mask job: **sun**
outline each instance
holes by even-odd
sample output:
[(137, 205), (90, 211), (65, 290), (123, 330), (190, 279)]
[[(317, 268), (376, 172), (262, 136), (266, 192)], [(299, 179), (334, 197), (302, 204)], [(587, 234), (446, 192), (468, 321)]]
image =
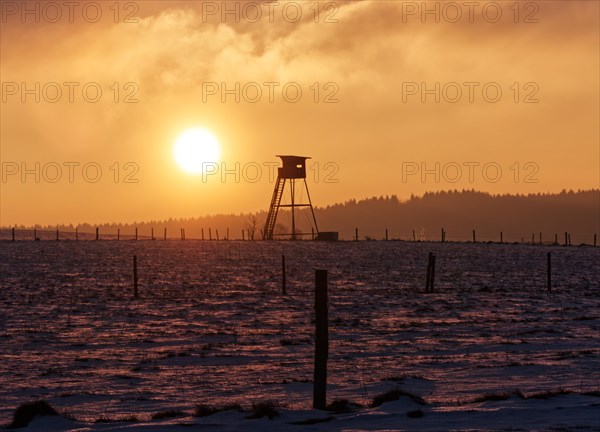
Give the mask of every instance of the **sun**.
[(191, 174), (201, 174), (207, 165), (218, 162), (220, 155), (220, 146), (218, 140), (210, 131), (200, 128), (192, 128), (181, 133), (177, 139), (173, 148), (173, 156), (178, 166), (184, 171)]

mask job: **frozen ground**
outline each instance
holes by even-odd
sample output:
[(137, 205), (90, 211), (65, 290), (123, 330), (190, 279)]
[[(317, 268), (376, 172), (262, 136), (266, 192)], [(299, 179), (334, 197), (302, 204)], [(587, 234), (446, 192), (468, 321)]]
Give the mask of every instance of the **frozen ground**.
[[(27, 430), (181, 430), (180, 424), (197, 424), (215, 430), (447, 430), (451, 429), (600, 430), (600, 248), (480, 244), (381, 242), (216, 242), (158, 241), (84, 241), (0, 242), (0, 424), (10, 423), (14, 409), (24, 402), (43, 398), (78, 421), (48, 417), (34, 421)], [(334, 414), (309, 410), (312, 397), (313, 329), (313, 283), (315, 267), (329, 270), (330, 318), (329, 401), (342, 398), (367, 406), (375, 395), (397, 387), (420, 396), (428, 403), (422, 407), (408, 398), (352, 413)], [(260, 401), (274, 401), (285, 407), (275, 419), (246, 420), (249, 414), (232, 411), (201, 418), (191, 416), (197, 404), (217, 406), (236, 402), (246, 409)], [(435, 294), (423, 294), (427, 255), (431, 250), (437, 257)], [(132, 301), (132, 255), (138, 256), (141, 299)], [(287, 256), (288, 296), (280, 294), (281, 253)], [(518, 389), (526, 398), (513, 395), (503, 400), (474, 402), (483, 395), (510, 393)], [(546, 291), (546, 252), (552, 252), (553, 291)], [(183, 412), (176, 419), (150, 420), (152, 415), (169, 409)], [(293, 426), (290, 422), (334, 416), (325, 423)], [(117, 419), (135, 416), (140, 422), (94, 423), (98, 419)], [(527, 396), (561, 390), (569, 393), (545, 398)], [(410, 419), (406, 412), (420, 410), (424, 416)]]

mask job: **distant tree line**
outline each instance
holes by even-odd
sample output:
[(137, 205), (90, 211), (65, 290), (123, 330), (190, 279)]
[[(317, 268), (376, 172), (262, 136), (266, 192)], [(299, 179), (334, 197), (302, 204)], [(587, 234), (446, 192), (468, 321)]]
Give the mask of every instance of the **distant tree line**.
[[(420, 240), (439, 240), (442, 227), (446, 232), (446, 240), (470, 240), (472, 231), (476, 229), (478, 239), (482, 241), (498, 241), (500, 232), (504, 232), (504, 241), (529, 241), (534, 233), (537, 242), (540, 232), (545, 243), (552, 242), (556, 233), (561, 242), (564, 232), (569, 232), (574, 242), (591, 243), (594, 234), (600, 234), (600, 189), (594, 189), (541, 194), (504, 194), (496, 195), (472, 190), (428, 192), (421, 196), (412, 196), (406, 201), (400, 201), (396, 195), (375, 197), (361, 200), (352, 199), (343, 203), (314, 208), (320, 231), (339, 231), (342, 239), (352, 239), (355, 234), (355, 228), (359, 228), (359, 238), (383, 239), (387, 228), (389, 239), (412, 240), (414, 235)], [(201, 238), (203, 229), (205, 240), (209, 235), (209, 228), (213, 238), (225, 238), (229, 229), (229, 238), (233, 239), (248, 238), (260, 239), (266, 215), (265, 211), (256, 213), (224, 214), (197, 217), (126, 223), (106, 223), (99, 225), (81, 224), (76, 227), (80, 233), (94, 233), (97, 226), (103, 235), (114, 234), (119, 230), (122, 237), (133, 236), (137, 227), (139, 238), (148, 238), (153, 227), (155, 238), (162, 238), (166, 227), (168, 238), (179, 238), (181, 229), (186, 229), (186, 239)], [(300, 231), (311, 233), (308, 210), (302, 210), (295, 216)], [(281, 211), (276, 232), (285, 233), (289, 228), (289, 212)], [(75, 231), (75, 225), (35, 226), (40, 230)], [(16, 229), (34, 228), (21, 226)]]

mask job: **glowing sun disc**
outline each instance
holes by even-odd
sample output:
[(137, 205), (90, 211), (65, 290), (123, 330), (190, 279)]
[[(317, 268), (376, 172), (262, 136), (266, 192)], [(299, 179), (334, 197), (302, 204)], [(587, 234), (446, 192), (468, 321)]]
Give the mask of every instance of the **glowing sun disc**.
[(173, 149), (173, 153), (176, 163), (182, 170), (191, 174), (201, 174), (207, 165), (218, 162), (220, 155), (220, 147), (218, 141), (214, 135), (207, 130), (199, 128), (185, 130), (177, 139)]

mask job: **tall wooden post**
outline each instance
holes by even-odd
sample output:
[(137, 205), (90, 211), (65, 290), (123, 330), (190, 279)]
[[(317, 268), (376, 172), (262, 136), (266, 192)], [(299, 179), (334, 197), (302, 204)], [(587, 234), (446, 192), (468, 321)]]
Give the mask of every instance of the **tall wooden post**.
[(564, 233), (565, 241), (564, 245), (567, 246), (568, 244), (568, 233), (566, 232)]
[(500, 243), (503, 243), (503, 233), (501, 230), (500, 235)]
[(135, 254), (133, 257), (133, 274), (134, 294), (134, 298), (137, 299), (138, 297), (138, 281), (137, 262), (137, 257)]
[(138, 229), (136, 226), (135, 231), (135, 239), (137, 242), (138, 238)]
[(388, 230), (386, 227), (385, 232), (385, 240), (388, 241)]
[(426, 279), (426, 292), (433, 292), (434, 288), (435, 268), (435, 256), (431, 251), (428, 255), (428, 263)]
[(56, 241), (59, 241), (59, 229), (56, 229)]
[(285, 255), (282, 254), (282, 294), (286, 295), (287, 294), (286, 289), (286, 270)]
[(167, 240), (167, 229), (165, 226), (164, 230), (163, 239), (166, 240)]
[(245, 230), (243, 229), (241, 230), (242, 234), (242, 241), (245, 241)]
[[(593, 244), (595, 248), (597, 245), (597, 234), (594, 234), (594, 239)], [(14, 229), (13, 230), (14, 232)]]
[(155, 240), (154, 233), (154, 229), (152, 226), (151, 231), (151, 240)]
[(413, 238), (413, 242), (416, 242), (416, 234), (414, 229), (412, 230)]
[(430, 292), (433, 293), (434, 291), (435, 272), (436, 262), (436, 257), (433, 253), (432, 255), (431, 275), (430, 280)]
[(15, 242), (15, 229), (13, 226), (12, 231), (12, 242)]
[(557, 245), (558, 245), (558, 236), (556, 232), (555, 235), (555, 239), (554, 244)]
[(473, 243), (476, 243), (476, 230), (473, 230), (472, 233)]
[(76, 227), (75, 230), (75, 239), (78, 240), (78, 227)]
[(218, 242), (220, 240), (219, 235), (218, 229), (216, 229), (216, 238)]
[(117, 233), (117, 241), (120, 241), (120, 228), (118, 228)]
[(328, 296), (327, 287), (328, 283), (326, 270), (315, 270), (315, 356), (314, 367), (313, 408), (322, 410), (326, 409), (327, 366), (328, 356)]
[(428, 256), (428, 260), (426, 276), (426, 287), (425, 292), (429, 292), (431, 273), (432, 253), (433, 252), (429, 252)]
[(96, 227), (96, 240), (99, 240), (99, 227)]
[(549, 292), (551, 289), (551, 254), (549, 251), (547, 254), (547, 288)]
[(355, 228), (355, 241), (358, 241), (359, 240), (358, 229), (359, 228)]

